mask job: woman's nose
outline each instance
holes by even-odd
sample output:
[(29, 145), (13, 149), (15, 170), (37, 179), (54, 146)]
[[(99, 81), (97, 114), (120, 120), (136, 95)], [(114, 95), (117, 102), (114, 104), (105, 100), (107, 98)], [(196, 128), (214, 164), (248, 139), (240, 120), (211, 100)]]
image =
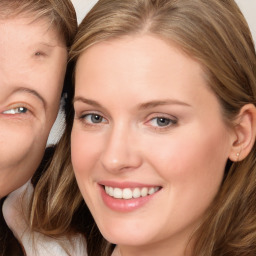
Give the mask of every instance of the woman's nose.
[(114, 173), (124, 171), (133, 170), (137, 168), (141, 165), (142, 161), (142, 157), (139, 151), (139, 146), (138, 139), (136, 139), (136, 132), (129, 132), (127, 128), (121, 127), (112, 130), (106, 140), (105, 146), (103, 152), (101, 156), (101, 162), (104, 168), (108, 171)]

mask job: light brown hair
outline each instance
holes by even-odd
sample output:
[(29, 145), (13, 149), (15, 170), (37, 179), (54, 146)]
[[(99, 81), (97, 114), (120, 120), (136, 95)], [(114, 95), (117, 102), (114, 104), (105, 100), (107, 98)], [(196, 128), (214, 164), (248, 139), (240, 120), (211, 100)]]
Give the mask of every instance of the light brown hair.
[[(234, 121), (242, 107), (246, 104), (256, 104), (256, 60), (254, 44), (249, 28), (243, 16), (236, 3), (232, 0), (100, 0), (84, 19), (80, 26), (70, 53), (71, 60), (75, 63), (81, 54), (93, 45), (105, 41), (129, 35), (149, 34), (175, 44), (184, 52), (193, 58), (202, 66), (207, 83), (218, 99), (222, 108), (223, 118), (227, 125), (234, 126)], [(248, 255), (256, 255), (256, 144), (250, 153), (244, 160), (237, 162), (228, 161), (222, 185), (216, 197), (205, 214), (202, 224), (194, 235), (196, 239), (193, 256)], [(54, 219), (65, 218), (65, 224), (52, 222), (50, 228), (52, 233), (65, 233), (72, 220), (74, 213), (84, 205), (75, 184), (70, 161), (70, 134), (73, 120), (72, 95), (68, 107), (70, 111), (67, 117), (67, 129), (56, 151), (56, 157), (49, 169), (58, 173), (54, 184), (50, 179), (50, 175), (41, 183), (41, 188), (52, 187), (52, 192), (48, 198), (53, 207), (48, 207), (44, 213), (50, 218), (54, 213)], [(82, 210), (80, 215), (81, 219), (89, 229), (85, 230), (87, 236), (89, 255), (110, 255), (113, 247), (102, 238), (86, 208), (83, 216), (89, 216), (87, 220), (82, 218)], [(45, 203), (40, 204), (38, 199), (34, 209), (45, 210)], [(63, 203), (72, 205), (72, 211), (68, 212), (61, 207)], [(37, 212), (38, 223), (41, 213)], [(62, 158), (65, 158), (65, 163), (61, 165)], [(52, 209), (58, 210), (53, 213)], [(42, 198), (45, 193), (41, 193)]]

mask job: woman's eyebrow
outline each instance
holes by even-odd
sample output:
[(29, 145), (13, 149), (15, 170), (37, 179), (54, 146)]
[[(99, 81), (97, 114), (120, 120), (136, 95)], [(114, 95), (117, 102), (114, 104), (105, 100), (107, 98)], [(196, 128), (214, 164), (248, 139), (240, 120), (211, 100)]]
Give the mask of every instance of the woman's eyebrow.
[(76, 97), (74, 97), (73, 102), (73, 104), (78, 101), (79, 102), (81, 102), (92, 106), (97, 107), (103, 108), (103, 106), (97, 102), (93, 100), (78, 96)]
[(40, 93), (33, 89), (32, 89), (25, 87), (20, 87), (16, 88), (13, 92), (14, 93), (26, 93), (30, 94), (34, 96), (38, 99), (40, 100), (46, 110), (47, 104), (47, 102), (46, 101)]
[[(193, 107), (187, 103), (178, 100), (172, 99), (166, 99), (164, 100), (155, 100), (143, 103), (138, 105), (138, 109), (141, 110), (145, 109), (152, 108), (163, 105), (179, 105), (187, 107)], [(96, 107), (104, 108), (101, 104), (96, 101), (82, 97), (78, 96), (74, 98), (73, 103), (73, 104), (77, 101)]]
[(158, 106), (167, 105), (179, 105), (187, 107), (191, 107), (191, 105), (189, 105), (189, 104), (182, 101), (181, 101), (174, 99), (166, 99), (162, 100), (154, 100), (140, 104), (138, 107), (138, 109), (144, 110), (143, 109), (153, 108)]

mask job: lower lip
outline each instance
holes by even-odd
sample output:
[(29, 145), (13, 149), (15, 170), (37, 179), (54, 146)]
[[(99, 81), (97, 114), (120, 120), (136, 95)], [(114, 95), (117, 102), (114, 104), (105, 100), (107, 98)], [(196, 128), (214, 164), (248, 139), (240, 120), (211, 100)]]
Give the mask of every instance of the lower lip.
[(151, 200), (153, 199), (153, 198), (159, 191), (151, 195), (150, 195), (143, 197), (136, 198), (130, 199), (117, 199), (112, 197), (107, 194), (106, 195), (105, 189), (101, 186), (100, 185), (101, 194), (103, 201), (104, 202), (106, 206), (115, 211), (122, 212), (130, 212), (135, 210), (143, 206)]

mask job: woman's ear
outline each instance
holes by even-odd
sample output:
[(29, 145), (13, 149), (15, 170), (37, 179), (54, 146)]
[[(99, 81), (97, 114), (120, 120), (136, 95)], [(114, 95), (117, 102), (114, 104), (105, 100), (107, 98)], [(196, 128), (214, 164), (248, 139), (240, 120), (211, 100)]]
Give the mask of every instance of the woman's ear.
[(256, 107), (252, 104), (245, 104), (241, 109), (238, 116), (235, 121), (234, 129), (234, 133), (235, 135), (233, 141), (232, 147), (229, 155), (229, 159), (234, 162), (243, 160), (250, 152), (255, 142), (256, 132)]

